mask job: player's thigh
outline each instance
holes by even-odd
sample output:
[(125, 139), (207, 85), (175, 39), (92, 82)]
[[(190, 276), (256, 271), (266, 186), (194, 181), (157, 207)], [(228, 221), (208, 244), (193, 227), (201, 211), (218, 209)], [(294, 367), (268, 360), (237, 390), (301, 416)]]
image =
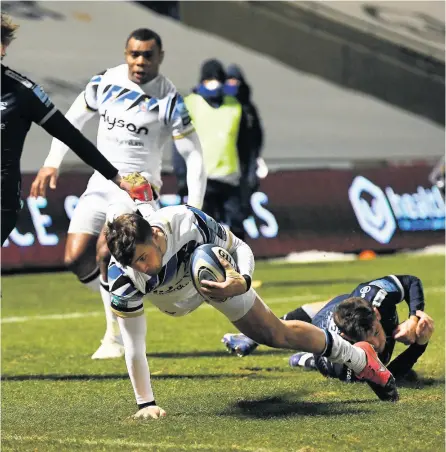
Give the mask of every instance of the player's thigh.
[(256, 299), (259, 299), (259, 303), (263, 303), (259, 298), (255, 290), (251, 288), (249, 291), (244, 294), (234, 297), (230, 298), (223, 302), (213, 301), (208, 303), (212, 306), (221, 312), (233, 323), (238, 321), (244, 317), (254, 307), (256, 303)]
[(325, 347), (325, 335), (320, 329), (309, 323), (295, 321), (283, 322), (278, 318), (252, 289), (255, 295), (254, 302), (243, 317), (232, 321), (235, 326), (243, 333), (255, 341), (262, 344), (277, 348), (285, 348), (319, 353)]
[(68, 231), (68, 235), (65, 250), (65, 261), (67, 265), (74, 265), (80, 261), (88, 260), (94, 262), (96, 261), (96, 245), (97, 239), (104, 225), (107, 204), (105, 194), (98, 192), (89, 194), (86, 192), (81, 197), (73, 213)]
[(68, 231), (69, 234), (88, 234), (98, 237), (105, 223), (106, 213), (108, 205), (108, 194), (104, 191), (94, 191), (88, 192), (88, 189), (80, 198), (71, 219)]
[(228, 318), (237, 328), (240, 331), (257, 342), (267, 345), (274, 345), (276, 342), (285, 343), (284, 334), (283, 335), (284, 328), (282, 323), (272, 312), (257, 294), (252, 287), (247, 293), (230, 299), (221, 303), (214, 302), (210, 303), (217, 309), (228, 317)]

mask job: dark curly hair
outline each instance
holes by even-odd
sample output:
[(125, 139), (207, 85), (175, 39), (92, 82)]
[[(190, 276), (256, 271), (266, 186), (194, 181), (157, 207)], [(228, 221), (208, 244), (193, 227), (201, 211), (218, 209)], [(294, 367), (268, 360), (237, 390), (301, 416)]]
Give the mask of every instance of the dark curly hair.
[(110, 252), (121, 265), (129, 267), (135, 255), (136, 245), (148, 243), (152, 240), (152, 229), (150, 224), (143, 218), (139, 215), (135, 214), (124, 214), (114, 219), (114, 221), (107, 223), (105, 231), (105, 237)]
[(351, 339), (357, 342), (362, 341), (372, 332), (374, 322), (376, 319), (376, 314), (371, 304), (367, 301), (359, 297), (351, 297), (338, 304), (334, 312), (333, 318), (335, 323), (339, 330)]

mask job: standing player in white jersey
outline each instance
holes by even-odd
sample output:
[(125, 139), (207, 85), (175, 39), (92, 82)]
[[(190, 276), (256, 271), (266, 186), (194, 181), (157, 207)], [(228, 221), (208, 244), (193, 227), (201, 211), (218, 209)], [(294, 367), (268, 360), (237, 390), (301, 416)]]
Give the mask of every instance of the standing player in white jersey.
[(188, 205), (163, 208), (147, 217), (141, 212), (123, 209), (114, 213), (109, 212), (105, 233), (108, 246), (113, 256), (109, 265), (108, 274), (112, 297), (111, 305), (118, 318), (124, 341), (126, 363), (138, 406), (136, 417), (157, 418), (166, 414), (155, 402), (146, 355), (146, 320), (143, 308), (143, 299), (146, 294), (151, 303), (170, 316), (183, 316), (198, 308), (205, 300), (193, 286), (189, 266), (191, 254), (201, 244), (212, 243), (225, 249), (230, 253), (237, 264), (239, 272), (234, 271), (225, 260), (221, 261), (226, 270), (226, 281), (222, 283), (207, 281), (201, 283), (207, 286), (203, 291), (214, 299), (210, 304), (224, 314), (238, 329), (257, 341), (272, 347), (309, 351), (329, 357), (331, 361), (344, 363), (355, 372), (359, 379), (366, 379), (381, 399), (396, 401), (398, 396), (393, 376), (381, 363), (371, 345), (366, 342), (351, 345), (340, 336), (301, 321), (281, 321), (274, 315), (250, 286), (254, 267), (254, 256), (249, 246), (235, 236), (226, 228), (200, 210)]
[[(199, 140), (191, 122), (182, 98), (171, 81), (158, 72), (164, 56), (161, 37), (150, 29), (139, 29), (132, 32), (127, 40), (125, 49), (126, 63), (107, 70), (93, 77), (65, 115), (79, 130), (97, 113), (100, 117), (97, 139), (98, 150), (124, 175), (135, 172), (141, 172), (152, 186), (156, 203), (162, 185), (161, 174), (163, 148), (173, 138), (177, 148), (186, 160), (189, 204), (201, 208), (205, 191), (206, 179)], [(105, 222), (107, 207), (113, 203), (132, 203), (130, 197), (121, 194), (102, 176), (96, 172), (90, 179), (86, 190), (80, 198), (70, 223), (65, 251), (65, 263), (77, 276), (81, 282), (93, 289), (100, 290), (106, 314), (107, 328), (101, 345), (92, 358), (97, 359), (120, 357), (124, 352), (116, 317), (110, 309), (110, 298), (107, 280), (107, 267), (110, 256), (101, 231)], [(50, 152), (31, 188), (31, 196), (44, 196), (48, 184), (54, 190), (60, 164), (68, 149), (61, 141), (53, 140)]]

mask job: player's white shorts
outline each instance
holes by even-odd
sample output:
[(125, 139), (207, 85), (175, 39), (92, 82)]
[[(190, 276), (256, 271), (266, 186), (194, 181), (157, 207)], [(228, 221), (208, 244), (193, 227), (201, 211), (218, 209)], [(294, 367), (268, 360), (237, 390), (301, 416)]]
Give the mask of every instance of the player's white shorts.
[[(104, 226), (106, 218), (106, 213), (110, 205), (117, 204), (127, 205), (131, 210), (133, 206), (133, 201), (128, 194), (111, 181), (106, 179), (100, 174), (95, 172), (89, 180), (86, 190), (81, 196), (75, 209), (69, 225), (68, 233), (84, 233), (98, 236)], [(160, 207), (157, 201), (152, 203), (155, 210)], [(147, 178), (148, 174), (140, 173)]]
[[(183, 300), (168, 296), (155, 296), (152, 294), (147, 294), (147, 299), (154, 305), (163, 312), (172, 316), (183, 316), (193, 311), (205, 302), (203, 298), (197, 293), (192, 296)], [(252, 287), (249, 291), (244, 294), (230, 298), (223, 302), (210, 302), (208, 303), (221, 312), (232, 322), (239, 320), (251, 309), (255, 301), (257, 294)]]

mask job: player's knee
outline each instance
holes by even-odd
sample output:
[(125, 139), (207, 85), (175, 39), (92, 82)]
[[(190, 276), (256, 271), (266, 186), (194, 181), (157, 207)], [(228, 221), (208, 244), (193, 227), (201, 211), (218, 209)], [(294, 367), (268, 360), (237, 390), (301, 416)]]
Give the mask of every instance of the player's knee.
[(82, 279), (96, 271), (97, 267), (94, 255), (87, 253), (81, 253), (71, 250), (66, 250), (64, 257), (64, 263), (67, 268), (75, 274), (82, 282)]

